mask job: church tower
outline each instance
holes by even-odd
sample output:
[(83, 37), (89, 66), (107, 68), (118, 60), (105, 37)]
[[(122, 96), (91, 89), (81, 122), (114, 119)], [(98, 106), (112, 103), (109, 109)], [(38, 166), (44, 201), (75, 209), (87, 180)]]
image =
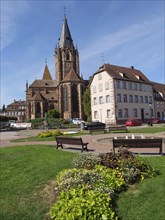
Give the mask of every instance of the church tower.
[(62, 29), (61, 36), (60, 36), (57, 48), (55, 50), (55, 66), (56, 76), (56, 80), (58, 83), (62, 81), (72, 68), (73, 68), (77, 75), (78, 74), (79, 76), (79, 56), (78, 51), (79, 50), (75, 49), (73, 42), (68, 25), (67, 20), (65, 15), (64, 17)]
[(59, 39), (57, 47), (55, 49), (55, 63), (56, 81), (59, 86), (59, 100), (61, 100), (61, 102), (59, 102), (59, 110), (61, 114), (61, 117), (66, 118), (64, 119), (79, 117), (79, 118), (83, 118), (82, 102), (82, 97), (84, 86), (84, 80), (80, 77), (79, 62), (79, 56), (78, 49), (74, 46), (72, 38), (70, 32), (67, 20), (65, 14), (64, 17), (61, 35)]

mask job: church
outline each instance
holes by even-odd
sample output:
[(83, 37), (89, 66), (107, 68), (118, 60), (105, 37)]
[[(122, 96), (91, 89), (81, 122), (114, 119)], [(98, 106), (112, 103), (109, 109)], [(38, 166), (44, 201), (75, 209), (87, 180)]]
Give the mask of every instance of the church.
[(35, 79), (31, 85), (26, 82), (26, 119), (32, 119), (44, 117), (48, 110), (52, 109), (56, 109), (60, 113), (60, 117), (65, 119), (74, 118), (84, 118), (82, 98), (86, 85), (87, 81), (83, 80), (84, 79), (80, 76), (79, 59), (79, 55), (77, 47), (75, 47), (72, 39), (67, 20), (65, 14), (64, 16), (61, 35), (58, 42), (57, 46), (55, 49), (55, 80), (53, 80), (47, 64), (46, 62), (45, 67), (43, 73), (42, 79)]

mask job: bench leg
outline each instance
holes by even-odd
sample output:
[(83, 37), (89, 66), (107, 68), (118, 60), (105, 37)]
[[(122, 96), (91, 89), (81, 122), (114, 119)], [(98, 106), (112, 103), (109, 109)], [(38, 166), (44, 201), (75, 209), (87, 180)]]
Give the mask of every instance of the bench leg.
[(85, 151), (84, 150), (84, 149), (88, 152), (87, 144), (85, 145), (83, 145), (82, 148), (81, 152)]
[(59, 146), (60, 147), (63, 149), (63, 145), (59, 143), (57, 143), (56, 148), (57, 150)]

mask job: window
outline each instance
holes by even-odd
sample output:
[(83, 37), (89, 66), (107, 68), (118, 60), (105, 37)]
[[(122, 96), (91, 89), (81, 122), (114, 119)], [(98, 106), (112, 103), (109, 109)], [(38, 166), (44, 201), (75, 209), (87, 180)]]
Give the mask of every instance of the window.
[(133, 103), (133, 96), (131, 95), (129, 95), (129, 103)]
[(142, 91), (142, 84), (139, 84), (139, 91)]
[(70, 55), (68, 51), (66, 55), (66, 60), (70, 60)]
[(134, 83), (134, 90), (137, 90), (137, 83)]
[(103, 97), (101, 95), (99, 98), (99, 104), (103, 104)]
[(124, 108), (124, 117), (127, 118), (128, 118), (128, 108)]
[(120, 81), (118, 79), (116, 82), (115, 80), (115, 84), (116, 88), (120, 88)]
[(64, 111), (68, 111), (68, 90), (67, 85), (64, 85), (63, 90), (63, 101)]
[(93, 105), (97, 105), (97, 98), (95, 96), (93, 99)]
[(140, 96), (140, 103), (143, 103), (143, 96)]
[(121, 94), (117, 94), (117, 102), (121, 102)]
[(118, 109), (118, 117), (121, 118), (122, 118), (122, 109)]
[(123, 97), (123, 101), (126, 102), (127, 102), (127, 94), (124, 94)]
[(145, 103), (148, 103), (148, 96), (145, 96)]
[(138, 95), (135, 95), (134, 100), (135, 103), (138, 103)]
[(102, 90), (102, 84), (99, 84), (99, 92), (103, 91)]
[(132, 83), (130, 81), (128, 84), (128, 89), (131, 90), (132, 90)]
[(152, 96), (150, 96), (149, 99), (149, 103), (152, 103)]
[(105, 89), (108, 90), (109, 90), (109, 81), (105, 82)]
[(101, 72), (99, 75), (98, 73), (98, 80), (101, 80), (102, 78)]
[(93, 86), (93, 93), (96, 93), (97, 89), (96, 90), (96, 86)]
[(111, 110), (109, 109), (107, 109), (107, 118), (110, 118), (111, 116)]
[(110, 101), (110, 95), (106, 95), (106, 103), (109, 103)]
[(94, 119), (97, 119), (98, 117), (98, 112), (96, 111), (94, 111)]
[(133, 117), (137, 117), (137, 109), (135, 107), (133, 110)]
[(122, 87), (123, 89), (127, 89), (126, 84), (126, 82), (124, 80), (122, 83)]

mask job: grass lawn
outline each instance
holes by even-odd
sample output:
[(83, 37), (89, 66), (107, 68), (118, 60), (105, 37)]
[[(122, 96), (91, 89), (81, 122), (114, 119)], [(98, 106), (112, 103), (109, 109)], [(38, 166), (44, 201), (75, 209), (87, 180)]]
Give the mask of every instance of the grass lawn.
[(156, 167), (161, 171), (161, 175), (158, 176), (153, 178), (146, 179), (137, 184), (133, 186), (127, 191), (119, 195), (119, 199), (117, 204), (118, 206), (118, 211), (119, 219), (124, 220), (164, 220), (165, 218), (165, 163), (165, 157), (146, 157), (146, 160), (149, 161), (152, 166)]
[[(1, 174), (0, 185), (1, 189), (0, 212), (0, 219), (7, 220), (44, 220), (48, 219), (50, 207), (54, 204), (54, 181), (56, 174), (64, 168), (68, 168), (72, 166), (70, 162), (75, 155), (75, 153), (57, 150), (55, 150), (53, 146), (35, 145), (33, 146), (19, 146), (8, 148), (2, 148), (0, 152), (1, 166)], [(121, 220), (163, 220), (165, 216), (164, 206), (165, 204), (165, 191), (164, 187), (165, 181), (165, 157), (158, 157), (145, 157), (146, 160), (150, 162), (150, 164), (157, 168), (161, 171), (161, 175), (141, 181), (141, 182), (133, 186), (127, 191), (120, 194), (117, 203), (117, 213)]]
[(70, 152), (55, 150), (55, 148), (51, 146), (33, 145), (35, 146), (18, 146), (10, 148), (2, 148), (0, 152), (1, 168), (1, 172), (0, 187), (1, 191), (0, 210), (0, 219), (5, 220), (40, 220), (47, 219), (47, 214), (50, 208), (54, 202), (54, 181), (56, 174), (63, 169), (71, 167), (71, 163), (70, 162), (75, 154)]
[(137, 127), (139, 128), (134, 127), (130, 127), (128, 128), (128, 132), (133, 133), (152, 133), (165, 132), (165, 126), (159, 126), (161, 127), (155, 126), (151, 126), (147, 127), (141, 127), (143, 128)]

